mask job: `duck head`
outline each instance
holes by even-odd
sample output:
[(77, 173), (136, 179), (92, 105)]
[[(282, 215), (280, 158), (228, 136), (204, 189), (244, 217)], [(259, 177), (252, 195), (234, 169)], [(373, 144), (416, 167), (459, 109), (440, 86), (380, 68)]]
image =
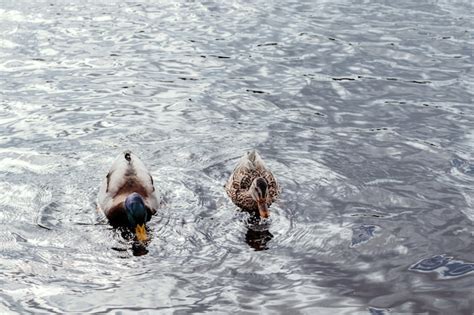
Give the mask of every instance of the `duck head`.
[(268, 189), (268, 184), (266, 180), (261, 177), (257, 177), (259, 178), (254, 179), (251, 186), (249, 190), (252, 197), (257, 203), (258, 207), (258, 213), (261, 218), (269, 218), (269, 212), (267, 203)]
[(147, 219), (148, 214), (145, 206), (143, 198), (140, 194), (136, 193), (131, 193), (125, 200), (125, 208), (127, 215), (129, 224), (129, 228), (134, 232), (139, 242), (145, 242), (148, 238), (147, 233), (145, 227), (145, 223)]

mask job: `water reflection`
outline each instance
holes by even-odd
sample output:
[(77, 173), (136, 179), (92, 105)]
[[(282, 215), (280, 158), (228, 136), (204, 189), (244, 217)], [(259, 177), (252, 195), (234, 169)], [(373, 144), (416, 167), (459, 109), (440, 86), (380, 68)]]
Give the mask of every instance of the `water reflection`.
[[(35, 313), (154, 312), (270, 313), (367, 314), (367, 305), (372, 305), (371, 313), (438, 314), (472, 314), (472, 224), (474, 220), (472, 69), (472, 1), (352, 1), (350, 7), (342, 1), (167, 1), (109, 2), (68, 2), (54, 0), (20, 5), (18, 1), (3, 1), (0, 11), (1, 40), (0, 75), (0, 259), (0, 313)], [(110, 227), (107, 218), (90, 204), (97, 196), (98, 179), (107, 173), (110, 154), (129, 147), (142, 156), (167, 204), (157, 213), (164, 218), (150, 221), (152, 240), (144, 247)], [(235, 210), (222, 188), (237, 158), (250, 148), (260, 149), (284, 188), (272, 226), (252, 225), (233, 217)], [(137, 262), (149, 265), (153, 273), (145, 277), (136, 271)]]
[(60, 212), (61, 206), (58, 202), (51, 202), (46, 205), (40, 208), (36, 219), (36, 224), (40, 227), (48, 230), (52, 230), (59, 224), (58, 217), (58, 212)]
[(443, 256), (444, 255), (436, 255), (436, 256), (422, 260), (413, 265), (410, 269), (412, 270), (416, 270), (424, 272), (427, 272), (435, 270), (441, 267), (446, 265), (452, 258)]
[(368, 241), (372, 238), (374, 237), (375, 232), (377, 229), (377, 227), (372, 225), (363, 225), (361, 226), (352, 228), (352, 232), (351, 247), (358, 245), (359, 245)]
[(444, 255), (437, 255), (430, 258), (424, 259), (411, 266), (409, 269), (414, 271), (423, 272), (436, 272), (441, 279), (445, 279), (456, 278), (470, 273), (474, 271), (474, 263), (468, 263), (458, 260), (453, 260), (452, 261), (453, 257), (448, 257)]
[(247, 231), (245, 237), (246, 243), (251, 247), (257, 251), (266, 250), (268, 249), (267, 243), (273, 238), (273, 236), (268, 229), (260, 230), (256, 230), (248, 226)]
[(387, 313), (386, 311), (382, 309), (379, 309), (371, 307), (369, 309), (369, 313), (372, 315), (386, 315)]
[[(123, 252), (130, 250), (134, 256), (140, 256), (145, 255), (149, 252), (147, 248), (151, 242), (151, 238), (146, 241), (138, 241), (135, 234), (126, 227), (120, 227), (115, 229), (122, 239), (122, 242), (126, 245), (123, 247), (118, 247), (115, 245), (111, 248), (116, 251)], [(146, 228), (148, 235), (152, 235), (152, 231), (147, 226)]]
[(142, 256), (148, 254), (147, 244), (145, 244), (142, 242), (141, 242), (136, 241), (132, 243), (132, 252), (134, 256)]
[(270, 226), (270, 222), (260, 222), (260, 218), (253, 217), (248, 220), (247, 225), (247, 230), (245, 236), (245, 240), (248, 245), (252, 248), (257, 251), (266, 250), (268, 249), (267, 243), (273, 239), (273, 234), (269, 230)]

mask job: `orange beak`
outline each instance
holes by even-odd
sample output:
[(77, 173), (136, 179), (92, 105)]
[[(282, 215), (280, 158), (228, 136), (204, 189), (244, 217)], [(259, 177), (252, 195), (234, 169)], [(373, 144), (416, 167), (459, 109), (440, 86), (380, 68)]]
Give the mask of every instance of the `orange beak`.
[(265, 200), (263, 201), (259, 201), (257, 202), (258, 206), (259, 213), (261, 218), (268, 218), (269, 216), (269, 210), (266, 202)]
[(147, 231), (146, 233), (145, 225), (143, 224), (141, 225), (137, 225), (135, 229), (135, 233), (138, 241), (143, 242), (148, 240)]

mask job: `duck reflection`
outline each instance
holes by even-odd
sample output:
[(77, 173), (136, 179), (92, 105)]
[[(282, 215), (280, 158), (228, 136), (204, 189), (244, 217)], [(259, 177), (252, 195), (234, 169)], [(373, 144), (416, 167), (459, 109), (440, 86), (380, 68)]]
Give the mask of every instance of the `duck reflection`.
[[(148, 253), (148, 249), (143, 244), (137, 243), (133, 243), (131, 248), (133, 256), (142, 256), (147, 254)], [(130, 254), (128, 252), (129, 248), (113, 247), (111, 249), (119, 253), (118, 257), (121, 258), (126, 259), (130, 258)]]
[(131, 242), (132, 246), (131, 245), (132, 254), (135, 256), (139, 256), (146, 255), (148, 252), (147, 247), (150, 242), (150, 239), (149, 239), (145, 241), (140, 240), (129, 230), (125, 228), (120, 228), (119, 231), (123, 239), (129, 242)]
[(247, 224), (247, 231), (245, 237), (246, 243), (252, 248), (257, 251), (266, 250), (268, 249), (267, 243), (274, 237), (269, 231), (270, 223), (260, 223), (258, 218), (251, 218)]
[(245, 239), (246, 239), (246, 243), (251, 247), (257, 251), (266, 250), (268, 249), (267, 244), (273, 237), (273, 235), (268, 231), (270, 230), (265, 230), (259, 231), (248, 228), (247, 231)]
[(148, 254), (148, 250), (146, 246), (147, 245), (140, 242), (134, 242), (132, 245), (132, 252), (134, 256), (142, 256)]

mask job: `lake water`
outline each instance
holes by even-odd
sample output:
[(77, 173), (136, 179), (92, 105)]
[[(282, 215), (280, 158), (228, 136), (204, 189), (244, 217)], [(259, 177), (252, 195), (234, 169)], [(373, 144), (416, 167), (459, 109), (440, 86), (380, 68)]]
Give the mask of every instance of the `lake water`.
[[(5, 1), (0, 4), (0, 313), (99, 312), (149, 313), (348, 314), (471, 314), (474, 307), (474, 146), (473, 7), (471, 1), (119, 1)], [(131, 244), (109, 226), (95, 210), (98, 187), (115, 157), (126, 148), (135, 152), (151, 170), (164, 204), (150, 223), (152, 238), (145, 255), (135, 257)], [(239, 156), (255, 147), (280, 181), (283, 192), (278, 202), (272, 206), (269, 226), (252, 225), (245, 214), (238, 213), (222, 188)]]

